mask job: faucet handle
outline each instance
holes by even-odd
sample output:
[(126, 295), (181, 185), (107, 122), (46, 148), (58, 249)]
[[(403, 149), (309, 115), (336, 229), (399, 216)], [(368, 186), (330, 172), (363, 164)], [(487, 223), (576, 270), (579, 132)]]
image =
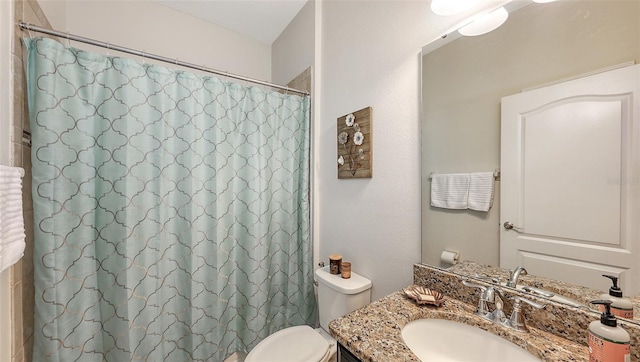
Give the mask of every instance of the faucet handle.
[(523, 291), (536, 295), (536, 294), (545, 297), (550, 298), (554, 296), (556, 294), (540, 289), (533, 287), (525, 286), (521, 288)]
[(478, 284), (472, 283), (466, 280), (463, 280), (462, 282), (465, 286), (477, 288), (481, 289), (482, 293), (483, 292), (488, 288), (485, 286), (483, 286)]
[(522, 297), (518, 296), (514, 296), (509, 299), (514, 301), (512, 313), (509, 320), (509, 325), (514, 329), (518, 331), (527, 331), (528, 329), (526, 325), (524, 317), (522, 312), (520, 303), (524, 302), (530, 305), (535, 308), (541, 309), (547, 306), (543, 305)]
[(540, 304), (538, 303), (523, 297), (518, 296), (514, 296), (510, 298), (510, 299), (514, 301), (514, 309), (516, 307), (515, 306), (519, 306), (520, 302), (524, 302), (528, 304), (537, 309), (542, 309), (546, 307), (546, 305), (544, 304)]

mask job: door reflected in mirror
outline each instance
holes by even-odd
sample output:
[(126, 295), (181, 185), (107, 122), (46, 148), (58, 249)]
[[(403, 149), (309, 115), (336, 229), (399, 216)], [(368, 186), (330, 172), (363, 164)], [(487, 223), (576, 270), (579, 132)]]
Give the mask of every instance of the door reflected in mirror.
[[(640, 1), (584, 1), (559, 1), (543, 4), (532, 4), (511, 13), (506, 23), (493, 32), (477, 37), (462, 37), (423, 55), (422, 60), (422, 231), (422, 263), (443, 267), (439, 257), (445, 249), (460, 251), (460, 259), (498, 267), (524, 265), (529, 271), (529, 278), (533, 275), (556, 279), (577, 287), (588, 287), (597, 294), (608, 291), (610, 281), (598, 276), (604, 272), (620, 276), (623, 290), (628, 287), (632, 298), (640, 289), (639, 273), (625, 273), (631, 266), (640, 264), (637, 257), (615, 252), (628, 248), (639, 239), (638, 231), (628, 222), (640, 203), (640, 185), (632, 183), (617, 185), (618, 198), (611, 208), (620, 210), (617, 216), (607, 212), (599, 217), (618, 217), (603, 224), (621, 226), (607, 237), (587, 239), (585, 248), (576, 248), (573, 236), (553, 237), (554, 248), (516, 250), (508, 265), (500, 254), (501, 233), (507, 232), (500, 225), (507, 221), (524, 228), (522, 233), (532, 246), (547, 230), (539, 228), (533, 233), (523, 214), (522, 190), (508, 195), (508, 201), (500, 190), (508, 182), (521, 182), (521, 173), (506, 177), (503, 169), (500, 181), (496, 181), (493, 207), (487, 212), (442, 209), (430, 206), (430, 176), (432, 172), (455, 173), (491, 171), (501, 167), (501, 114), (502, 98), (531, 89), (540, 89), (587, 74), (640, 62)], [(621, 138), (617, 141), (624, 150), (613, 150), (611, 163), (618, 165), (619, 171), (607, 179), (640, 179), (637, 168), (624, 154), (638, 149), (638, 128), (629, 127), (634, 121), (619, 120)], [(509, 220), (501, 219), (501, 203), (516, 200), (516, 213)], [(617, 112), (636, 117), (640, 108), (636, 97), (626, 109), (622, 101)], [(572, 141), (571, 133), (566, 133), (557, 145), (566, 145)], [(562, 214), (554, 218), (564, 218), (578, 225), (577, 216)], [(606, 255), (591, 260), (590, 252), (603, 249)], [(583, 272), (591, 267), (589, 263), (599, 266), (585, 278)], [(559, 191), (571, 193), (575, 189), (562, 184)], [(549, 175), (547, 189), (558, 181)], [(517, 153), (514, 160), (520, 162), (527, 158)], [(574, 250), (581, 250), (578, 256), (570, 255)], [(521, 152), (523, 146), (517, 146), (514, 152)], [(543, 173), (539, 168), (527, 171)], [(606, 130), (615, 133), (615, 126)]]

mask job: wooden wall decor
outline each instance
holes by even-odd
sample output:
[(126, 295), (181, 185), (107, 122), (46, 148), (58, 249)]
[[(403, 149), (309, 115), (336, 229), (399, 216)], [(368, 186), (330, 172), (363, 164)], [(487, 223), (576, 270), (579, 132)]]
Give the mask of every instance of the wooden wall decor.
[(338, 179), (364, 178), (372, 178), (372, 108), (368, 107), (341, 117), (337, 118), (337, 129)]

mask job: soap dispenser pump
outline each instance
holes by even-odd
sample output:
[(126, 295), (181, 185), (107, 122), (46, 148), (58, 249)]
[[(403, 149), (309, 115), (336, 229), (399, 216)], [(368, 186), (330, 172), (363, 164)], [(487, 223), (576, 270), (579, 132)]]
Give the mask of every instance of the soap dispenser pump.
[[(606, 300), (611, 300), (611, 312), (616, 316), (622, 318), (633, 319), (634, 309), (633, 304), (629, 298), (624, 298), (622, 290), (618, 286), (618, 277), (613, 276), (609, 275), (601, 275), (612, 280), (613, 286), (609, 288), (609, 292), (601, 295), (599, 299)], [(604, 307), (601, 305), (599, 309), (602, 313), (604, 311)]]
[(616, 317), (611, 312), (611, 300), (595, 300), (590, 303), (597, 305), (602, 305), (605, 309), (599, 321), (590, 322), (588, 335), (589, 357), (589, 362), (626, 362), (630, 361), (630, 336), (625, 330), (617, 325)]

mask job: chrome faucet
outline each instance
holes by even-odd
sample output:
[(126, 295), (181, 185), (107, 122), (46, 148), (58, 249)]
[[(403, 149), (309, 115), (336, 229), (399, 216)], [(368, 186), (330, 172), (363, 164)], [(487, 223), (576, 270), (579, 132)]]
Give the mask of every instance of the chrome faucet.
[(528, 275), (527, 271), (524, 267), (520, 266), (519, 266), (514, 270), (510, 271), (510, 275), (509, 279), (506, 283), (506, 286), (514, 288), (516, 288), (520, 275)]
[[(471, 283), (463, 279), (463, 285), (480, 289), (481, 294), (479, 300), (478, 306), (476, 309), (475, 314), (485, 319), (499, 324), (503, 324), (509, 322), (503, 311), (503, 307), (505, 298), (501, 291), (497, 287), (491, 286), (487, 286)], [(494, 310), (490, 311), (487, 303), (490, 303), (494, 305)]]
[[(468, 282), (469, 281), (463, 280), (465, 286), (478, 288), (481, 292), (478, 305), (475, 314), (491, 322), (519, 331), (527, 331), (527, 329), (522, 311), (521, 302), (525, 302), (535, 308), (544, 308), (546, 305), (539, 304), (528, 299), (518, 296), (506, 297), (498, 286), (485, 286)], [(504, 312), (504, 303), (508, 300), (513, 300), (513, 309), (510, 318), (507, 318)], [(489, 310), (488, 303), (494, 306), (493, 312)], [(521, 274), (522, 270), (527, 271), (523, 269), (517, 273)]]
[(504, 324), (507, 319), (503, 309), (505, 298), (501, 291), (497, 287), (489, 286), (484, 292), (481, 297), (484, 301), (490, 303), (494, 304), (494, 310), (486, 315), (485, 318), (499, 324)]

